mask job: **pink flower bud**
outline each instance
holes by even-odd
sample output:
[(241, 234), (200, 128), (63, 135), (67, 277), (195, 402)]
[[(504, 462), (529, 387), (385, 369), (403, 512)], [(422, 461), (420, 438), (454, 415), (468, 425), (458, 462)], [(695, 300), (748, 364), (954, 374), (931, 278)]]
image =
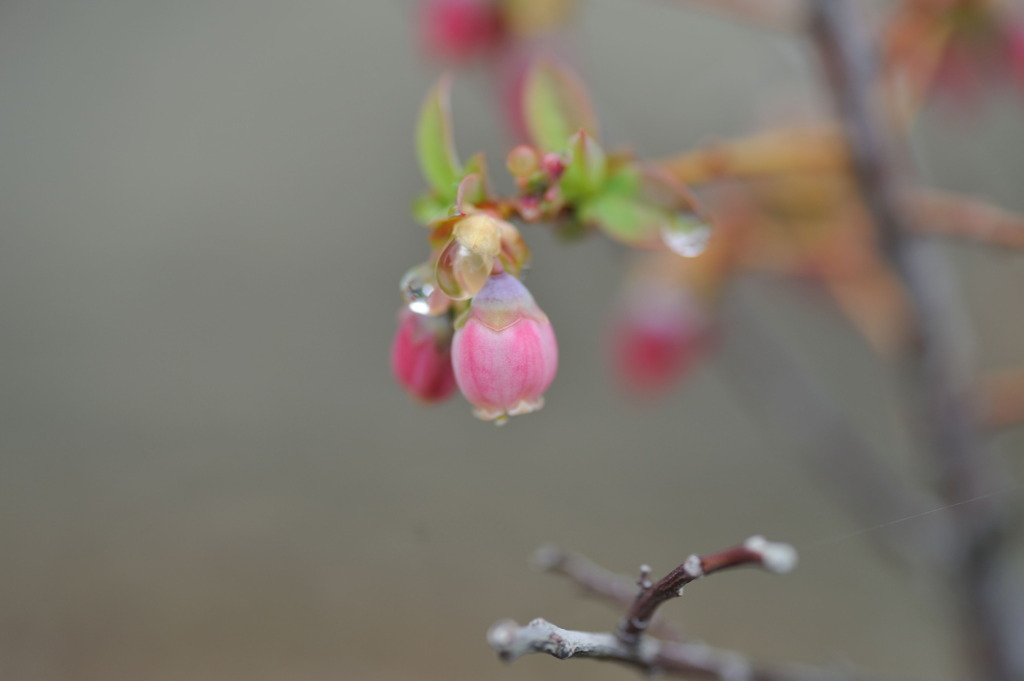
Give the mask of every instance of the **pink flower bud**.
[(455, 379), (452, 368), (450, 349), (453, 330), (450, 315), (443, 315), (434, 317), (418, 314), (403, 308), (399, 313), (399, 326), (392, 345), (391, 358), (392, 370), (399, 384), (412, 396), (424, 402), (435, 402), (443, 400), (453, 393), (455, 386)]
[(564, 159), (559, 154), (553, 153), (547, 153), (541, 159), (541, 166), (545, 173), (547, 173), (552, 180), (558, 180), (564, 173), (566, 168)]
[(543, 394), (554, 378), (557, 369), (558, 353), (555, 336), (551, 324), (522, 283), (510, 274), (500, 273), (493, 276), (472, 301), (470, 309), (458, 322), (452, 345), (452, 358), (456, 381), (465, 398), (475, 406), (474, 414), (479, 418), (503, 423), (508, 416), (532, 412), (543, 406)]
[(617, 379), (625, 388), (637, 396), (654, 397), (663, 393), (677, 381), (706, 350), (709, 340), (709, 324), (706, 313), (685, 289), (660, 282), (646, 282), (631, 293), (614, 322), (611, 341), (612, 359)]
[(1019, 19), (1009, 28), (1007, 43), (1007, 48), (1010, 72), (1017, 85), (1020, 89), (1024, 89), (1024, 19)]

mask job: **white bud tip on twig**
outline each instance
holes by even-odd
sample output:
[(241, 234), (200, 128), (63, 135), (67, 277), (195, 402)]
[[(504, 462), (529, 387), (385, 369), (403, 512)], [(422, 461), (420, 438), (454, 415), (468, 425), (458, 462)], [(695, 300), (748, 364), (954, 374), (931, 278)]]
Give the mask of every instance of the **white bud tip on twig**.
[(702, 561), (698, 555), (690, 555), (684, 562), (682, 566), (684, 572), (692, 578), (695, 579), (701, 577), (704, 573)]
[(552, 543), (548, 543), (538, 548), (531, 557), (530, 562), (532, 568), (538, 571), (543, 572), (551, 570), (564, 560), (565, 556), (565, 552), (558, 546)]
[(513, 620), (502, 620), (493, 625), (487, 633), (487, 638), (490, 645), (495, 649), (499, 651), (504, 651), (509, 649), (515, 641), (517, 632), (519, 627)]
[(793, 570), (798, 562), (798, 553), (792, 545), (778, 542), (770, 542), (760, 535), (756, 535), (751, 537), (744, 542), (744, 548), (761, 556), (761, 564), (766, 570), (778, 574), (784, 574)]

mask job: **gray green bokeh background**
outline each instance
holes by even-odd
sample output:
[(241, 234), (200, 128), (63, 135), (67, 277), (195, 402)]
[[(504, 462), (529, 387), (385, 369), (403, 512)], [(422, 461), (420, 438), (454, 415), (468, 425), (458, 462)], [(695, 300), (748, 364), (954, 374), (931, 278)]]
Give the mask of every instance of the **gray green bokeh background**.
[[(549, 539), (580, 551), (613, 569), (632, 574), (643, 561), (663, 573), (692, 551), (711, 551), (755, 533), (794, 542), (804, 553), (800, 570), (785, 578), (744, 571), (696, 584), (670, 610), (696, 637), (767, 660), (838, 663), (904, 676), (949, 677), (956, 655), (940, 600), (920, 576), (899, 572), (872, 553), (868, 534), (846, 535), (893, 518), (850, 519), (833, 501), (834, 492), (805, 465), (798, 437), (752, 417), (718, 362), (704, 365), (664, 402), (640, 408), (618, 396), (604, 368), (602, 335), (622, 253), (599, 238), (569, 249), (536, 228), (525, 231), (536, 259), (528, 284), (557, 326), (564, 360), (544, 410), (499, 429), (473, 420), (461, 399), (428, 411), (413, 404), (390, 380), (388, 360), (400, 273), (426, 256), (422, 232), (407, 215), (408, 200), (421, 188), (410, 139), (416, 108), (439, 69), (417, 54), (408, 2), (7, 0), (0, 7), (0, 401), (0, 678), (22, 681), (424, 679), (622, 679), (633, 673), (616, 667), (532, 658), (504, 668), (490, 654), (483, 633), (498, 618), (544, 616), (566, 627), (606, 629), (618, 614), (581, 598), (564, 583), (529, 571), (528, 554)], [(778, 112), (816, 106), (815, 73), (801, 44), (659, 2), (591, 1), (570, 37), (602, 115), (607, 142), (653, 156), (755, 129)], [(901, 424), (898, 386), (821, 296), (807, 288), (764, 281), (740, 285), (753, 308), (834, 390), (851, 417), (909, 479), (921, 473)], [(1004, 93), (969, 115), (929, 115), (916, 143), (933, 182), (1024, 210), (1024, 102)], [(949, 251), (985, 366), (1024, 365), (1024, 258), (971, 248)], [(464, 153), (483, 148), (499, 171), (504, 144), (483, 71), (460, 78), (455, 98), (457, 140)], [(1017, 429), (993, 440), (1019, 467), (1024, 441)]]

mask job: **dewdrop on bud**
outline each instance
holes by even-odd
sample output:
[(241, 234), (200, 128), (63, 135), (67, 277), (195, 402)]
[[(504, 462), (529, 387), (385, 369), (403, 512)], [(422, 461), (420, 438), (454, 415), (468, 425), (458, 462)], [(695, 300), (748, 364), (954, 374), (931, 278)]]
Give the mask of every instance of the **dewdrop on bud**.
[(661, 238), (666, 247), (673, 252), (684, 257), (696, 257), (702, 254), (706, 249), (711, 236), (711, 227), (695, 217), (680, 215), (676, 220), (661, 227)]
[(553, 380), (557, 369), (558, 351), (554, 332), (548, 319), (523, 284), (509, 273), (494, 274), (472, 301), (470, 308), (458, 321), (452, 344), (452, 360), (456, 383), (467, 400), (475, 406), (474, 413), (478, 418), (504, 423), (508, 416), (528, 413), (543, 407), (543, 394)]
[(441, 292), (438, 286), (430, 263), (423, 263), (409, 269), (402, 278), (400, 282), (401, 293), (408, 309), (416, 314), (434, 316), (441, 314), (449, 309), (451, 300)]
[(439, 287), (444, 294), (453, 300), (463, 300), (471, 298), (483, 288), (491, 274), (496, 258), (501, 251), (502, 230), (497, 219), (483, 213), (475, 213), (458, 220), (453, 227), (451, 239), (441, 251), (436, 262), (435, 275)]

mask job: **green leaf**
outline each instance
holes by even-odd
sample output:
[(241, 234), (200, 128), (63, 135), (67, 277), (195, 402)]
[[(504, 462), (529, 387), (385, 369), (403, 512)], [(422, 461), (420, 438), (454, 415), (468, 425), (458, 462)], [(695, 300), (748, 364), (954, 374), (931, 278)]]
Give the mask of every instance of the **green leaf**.
[(654, 245), (659, 238), (661, 227), (666, 224), (668, 217), (663, 211), (630, 197), (619, 194), (603, 194), (581, 205), (578, 216), (582, 222), (596, 226), (612, 238), (632, 246)]
[(522, 111), (527, 130), (535, 146), (544, 151), (560, 151), (566, 148), (570, 136), (582, 128), (595, 137), (597, 133), (597, 124), (587, 92), (581, 81), (564, 66), (551, 59), (540, 59), (534, 63), (525, 78), (522, 104)]
[(451, 77), (443, 76), (431, 91), (422, 105), (418, 121), (416, 135), (416, 147), (419, 164), (424, 177), (435, 192), (447, 198), (453, 198), (457, 183), (463, 174), (454, 148), (450, 109)]
[(478, 153), (469, 159), (462, 170), (466, 174), (459, 182), (456, 194), (455, 203), (460, 212), (469, 212), (472, 208), (489, 200), (491, 196), (485, 158), (482, 153)]
[(602, 188), (607, 178), (607, 159), (602, 147), (584, 130), (579, 130), (570, 140), (569, 147), (571, 156), (560, 182), (563, 195), (566, 201), (571, 203), (598, 193)]
[(634, 165), (630, 164), (624, 164), (615, 169), (610, 171), (601, 194), (614, 194), (636, 198), (640, 197), (642, 188), (640, 175)]
[(411, 208), (414, 219), (424, 225), (428, 225), (449, 216), (452, 204), (451, 200), (427, 193), (416, 197), (413, 201)]
[(472, 173), (463, 177), (458, 186), (457, 195), (455, 204), (459, 213), (469, 213), (486, 199), (486, 195), (483, 178), (478, 173)]

